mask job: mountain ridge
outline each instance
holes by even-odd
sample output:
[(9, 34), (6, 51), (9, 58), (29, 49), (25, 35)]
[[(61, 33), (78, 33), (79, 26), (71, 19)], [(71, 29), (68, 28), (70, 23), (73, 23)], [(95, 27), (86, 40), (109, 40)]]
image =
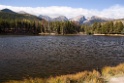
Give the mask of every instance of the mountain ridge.
[(83, 15), (78, 16), (74, 17), (68, 20), (76, 22), (80, 23), (78, 24), (83, 24), (85, 20), (87, 20), (85, 16)]
[(17, 13), (9, 9), (5, 8), (6, 9), (2, 9), (1, 12), (12, 13), (12, 14), (16, 14)]
[(20, 14), (17, 12), (15, 12), (11, 10), (6, 8), (6, 9), (1, 10), (0, 13), (0, 18), (3, 19), (7, 19), (11, 20), (14, 19), (12, 20), (16, 19), (23, 20), (23, 19), (34, 20), (38, 20), (36, 21), (41, 20), (43, 19), (39, 18), (38, 17), (27, 13), (28, 14)]
[(95, 22), (104, 22), (114, 20), (112, 19), (107, 18), (96, 16), (92, 16), (88, 18), (87, 19), (84, 15), (80, 15), (69, 19), (65, 16), (59, 16), (55, 18), (50, 18), (52, 17), (40, 15), (39, 18), (41, 18), (49, 22), (54, 21), (70, 21), (75, 22), (81, 25), (84, 24), (93, 24)]
[(53, 18), (53, 21), (68, 21), (68, 18), (65, 16), (59, 16), (55, 18)]
[(75, 22), (81, 25), (84, 24), (89, 24), (89, 25), (94, 23), (95, 22), (104, 22), (114, 20), (116, 19), (111, 19), (103, 17), (96, 16), (92, 16), (88, 18), (87, 19), (84, 15), (80, 15), (69, 19), (65, 16), (59, 16), (55, 18), (51, 18), (51, 17), (45, 15), (41, 15), (37, 16), (33, 15), (30, 14), (25, 12), (26, 11), (16, 12), (9, 9), (5, 8), (5, 9), (0, 10), (0, 13), (4, 13), (11, 14), (20, 15), (20, 14), (25, 16), (29, 16), (31, 18), (43, 19), (49, 22), (56, 21), (70, 21)]
[(45, 20), (49, 22), (52, 21), (52, 18), (48, 16), (44, 15), (39, 15), (38, 17)]

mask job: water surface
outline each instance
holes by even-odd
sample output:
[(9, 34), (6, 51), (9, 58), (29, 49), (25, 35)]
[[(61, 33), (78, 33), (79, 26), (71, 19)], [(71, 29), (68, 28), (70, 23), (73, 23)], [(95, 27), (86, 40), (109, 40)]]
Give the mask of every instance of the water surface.
[(74, 73), (75, 73), (86, 70), (98, 69), (98, 70), (106, 66), (114, 66), (119, 64), (120, 63), (124, 62), (124, 37), (101, 36), (0, 36), (0, 79), (1, 81), (17, 79), (22, 79), (25, 77), (45, 77), (59, 75)]

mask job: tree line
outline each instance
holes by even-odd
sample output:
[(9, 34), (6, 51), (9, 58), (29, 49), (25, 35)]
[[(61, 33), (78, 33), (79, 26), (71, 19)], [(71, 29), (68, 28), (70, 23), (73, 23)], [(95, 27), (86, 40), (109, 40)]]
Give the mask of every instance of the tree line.
[(40, 23), (38, 22), (26, 20), (0, 20), (0, 34), (10, 34), (8, 33), (17, 34), (36, 34), (40, 33)]
[(103, 22), (105, 23), (96, 22), (90, 26), (88, 25), (82, 25), (81, 27), (81, 31), (87, 34), (124, 34), (124, 26), (122, 22), (121, 21), (117, 21), (115, 22), (112, 21), (108, 22)]
[(78, 33), (80, 30), (80, 26), (73, 22), (68, 22), (70, 21), (66, 22), (48, 22), (44, 20), (38, 20), (40, 21), (33, 20), (29, 20), (25, 19), (21, 20), (8, 20), (0, 19), (0, 34), (10, 34), (8, 33), (13, 34), (34, 34), (45, 33), (49, 33), (64, 34), (71, 34)]
[(64, 34), (62, 35), (67, 34), (76, 34), (80, 32), (83, 32), (85, 34), (123, 34), (124, 32), (124, 26), (122, 22), (121, 21), (113, 22), (113, 21), (102, 23), (98, 22), (93, 23), (95, 24), (89, 25), (84, 24), (82, 25), (77, 24), (79, 23), (67, 21), (65, 22), (48, 22), (44, 20), (33, 20), (23, 19), (19, 20), (18, 18), (18, 20), (14, 19), (13, 20), (11, 19), (7, 20), (9, 19), (1, 19), (0, 17), (0, 34), (10, 34), (8, 33), (15, 34), (34, 34), (45, 33), (49, 33)]

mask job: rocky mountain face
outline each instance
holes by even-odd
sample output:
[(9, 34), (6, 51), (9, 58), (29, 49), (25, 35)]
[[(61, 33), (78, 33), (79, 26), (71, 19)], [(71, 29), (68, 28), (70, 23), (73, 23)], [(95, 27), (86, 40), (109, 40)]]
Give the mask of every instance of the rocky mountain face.
[(54, 17), (53, 21), (69, 21), (67, 20), (69, 19), (64, 16), (60, 16), (55, 18)]
[(66, 16), (61, 16), (54, 18), (50, 18), (52, 17), (40, 15), (39, 18), (43, 19), (50, 22), (51, 21), (68, 21), (68, 18), (64, 17)]
[[(11, 14), (17, 14), (15, 15), (20, 14), (22, 14), (26, 16), (30, 16), (31, 19), (32, 16), (39, 19), (43, 19), (50, 22), (53, 21), (63, 21), (61, 22), (66, 21), (73, 21), (81, 25), (84, 24), (93, 24), (95, 22), (104, 22), (112, 20), (110, 19), (104, 18), (96, 16), (94, 16), (87, 18), (86, 17), (82, 15), (69, 19), (68, 18), (64, 16), (60, 16), (55, 18), (52, 18), (48, 16), (42, 15), (37, 16), (39, 17), (29, 14), (28, 15), (25, 11), (21, 11), (17, 13), (9, 9), (4, 9), (0, 11), (1, 12)], [(3, 13), (2, 15), (4, 16)]]
[(91, 17), (86, 20), (85, 20), (83, 24), (93, 24), (95, 22), (105, 22), (111, 20), (109, 19), (96, 16), (93, 16)]
[(95, 22), (104, 22), (112, 20), (110, 19), (104, 18), (96, 16), (94, 16), (87, 18), (84, 16), (76, 16), (78, 17), (71, 18), (70, 21), (74, 21), (79, 23), (80, 24), (93, 24)]
[(101, 18), (103, 17), (94, 16), (87, 18), (86, 17), (82, 15), (69, 19), (68, 18), (64, 16), (60, 16), (55, 18), (50, 18), (49, 16), (45, 16), (41, 15), (38, 17), (44, 19), (47, 21), (72, 21), (77, 23), (81, 25), (84, 24), (93, 24), (95, 22), (104, 22), (112, 20), (113, 19)]
[(84, 17), (86, 16), (80, 15), (82, 16), (78, 16), (70, 19), (70, 21), (78, 22), (79, 24), (83, 24), (84, 22), (84, 21), (88, 20)]
[(41, 15), (38, 17), (47, 21), (53, 21), (51, 20), (53, 19), (48, 16)]

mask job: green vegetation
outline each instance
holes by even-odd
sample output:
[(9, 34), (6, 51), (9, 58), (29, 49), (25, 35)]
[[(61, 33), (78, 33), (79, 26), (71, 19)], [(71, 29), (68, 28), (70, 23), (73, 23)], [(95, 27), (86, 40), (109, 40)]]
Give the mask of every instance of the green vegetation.
[(124, 26), (122, 22), (120, 21), (113, 22), (113, 21), (103, 23), (97, 22), (93, 23), (95, 24), (89, 25), (80, 25), (77, 23), (68, 21), (62, 22), (48, 22), (35, 16), (27, 14), (20, 14), (14, 13), (2, 12), (1, 10), (0, 15), (0, 34), (10, 34), (8, 33), (15, 34), (35, 34), (44, 33), (48, 33), (63, 34), (61, 35), (68, 34), (78, 34), (79, 32), (83, 32), (85, 34), (90, 34), (88, 35), (93, 34), (123, 34), (124, 32)]
[(116, 21), (115, 23), (112, 21), (109, 22), (101, 23), (96, 22), (92, 25), (90, 26), (86, 25), (82, 25), (81, 27), (81, 31), (84, 31), (84, 33), (90, 34), (88, 33), (93, 34), (123, 34), (124, 32), (124, 26), (122, 22), (120, 21)]
[(74, 34), (79, 33), (80, 29), (80, 26), (77, 24), (76, 23), (67, 21), (68, 22), (50, 22), (48, 28), (47, 26), (48, 30), (47, 31), (51, 33), (64, 34)]
[(31, 15), (27, 14), (23, 14), (13, 13), (9, 12), (11, 13), (7, 12), (2, 12), (1, 10), (0, 14), (0, 18), (1, 20), (5, 20), (5, 19), (9, 21), (10, 20), (21, 20), (25, 19), (30, 20), (34, 20), (36, 21), (43, 20), (38, 18), (38, 17)]
[(36, 34), (40, 32), (40, 26), (42, 19), (37, 18), (36, 16), (25, 14), (20, 14), (14, 13), (2, 12), (1, 10), (0, 15), (0, 34), (10, 34), (8, 33), (17, 34)]
[(67, 21), (69, 22), (48, 22), (35, 16), (26, 14), (20, 14), (14, 13), (2, 12), (1, 10), (0, 15), (0, 34), (10, 34), (8, 33), (15, 34), (32, 34), (47, 33), (65, 34), (69, 34), (78, 33), (80, 29), (79, 25), (78, 25), (75, 23)]
[(117, 75), (124, 75), (124, 64), (121, 64), (115, 67), (104, 67), (101, 72), (102, 72), (101, 75), (98, 71), (94, 70), (92, 72), (88, 71), (81, 72), (76, 74), (64, 75), (55, 77), (45, 78), (47, 79), (37, 78), (33, 78), (25, 79), (22, 81), (14, 81), (4, 82), (7, 83), (106, 83), (106, 77), (110, 76), (109, 77)]
[(14, 34), (24, 34), (22, 33), (27, 34), (25, 33), (30, 34), (36, 34), (40, 32), (40, 23), (35, 21), (25, 20), (0, 20), (0, 33), (3, 34), (13, 33)]

